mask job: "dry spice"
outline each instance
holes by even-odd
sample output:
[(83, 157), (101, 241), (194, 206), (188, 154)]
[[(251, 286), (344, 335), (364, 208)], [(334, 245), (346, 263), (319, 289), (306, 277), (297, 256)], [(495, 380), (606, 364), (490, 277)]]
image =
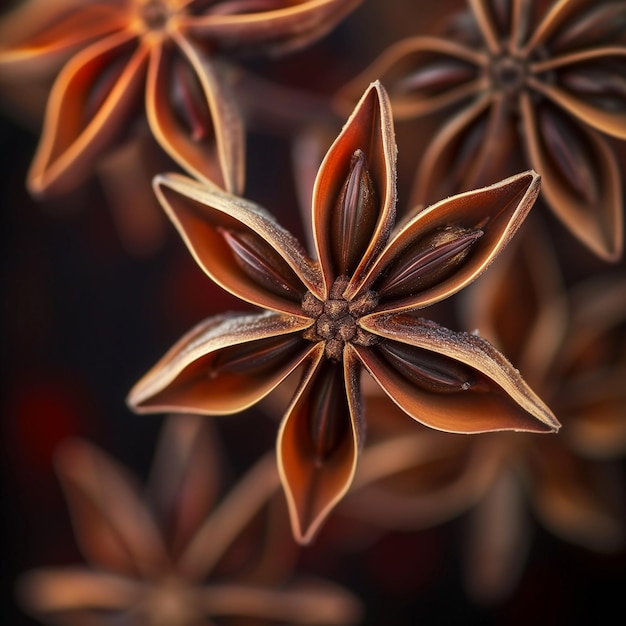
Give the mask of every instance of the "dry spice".
[(206, 320), (179, 341), (135, 386), (129, 396), (130, 407), (142, 412), (174, 410), (208, 414), (226, 414), (240, 411), (259, 401), (301, 365), (305, 370), (280, 428), (277, 446), (278, 462), (291, 513), (295, 538), (306, 544), (350, 486), (365, 433), (360, 378), (364, 369), (409, 416), (436, 429), (472, 433), (506, 429), (551, 432), (560, 424), (508, 361), (485, 340), (467, 333), (456, 333), (419, 316), (420, 310), (459, 291), (481, 274), (512, 236), (531, 207), (539, 190), (539, 176), (529, 171), (486, 188), (451, 197), (424, 210), (395, 230), (395, 142), (388, 98), (379, 82), (369, 87), (320, 167), (313, 194), (312, 222), (315, 244), (315, 259), (264, 210), (250, 202), (177, 175), (157, 177), (154, 186), (163, 205), (194, 257), (210, 278), (238, 297), (267, 310), (259, 314), (227, 314)]

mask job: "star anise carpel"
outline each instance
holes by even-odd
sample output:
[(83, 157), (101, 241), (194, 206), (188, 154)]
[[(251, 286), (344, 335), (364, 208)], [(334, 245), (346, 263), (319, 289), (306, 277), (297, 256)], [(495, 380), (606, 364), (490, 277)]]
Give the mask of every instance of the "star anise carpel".
[(420, 316), (420, 310), (457, 292), (483, 272), (517, 230), (538, 195), (540, 180), (534, 172), (525, 172), (491, 186), (451, 197), (421, 211), (395, 228), (395, 140), (388, 97), (379, 82), (370, 85), (321, 164), (313, 190), (312, 222), (315, 246), (313, 257), (264, 209), (246, 200), (176, 174), (157, 176), (154, 187), (162, 205), (206, 275), (236, 296), (266, 310), (260, 313), (228, 314), (208, 319), (182, 338), (135, 386), (128, 397), (130, 406), (141, 413), (175, 409), (208, 415), (239, 412), (260, 400), (298, 368), (303, 373), (280, 428), (277, 445), (278, 463), (291, 514), (295, 538), (308, 543), (332, 509), (350, 487), (365, 431), (360, 380), (363, 369), (408, 416), (437, 429), (466, 433), (503, 430), (556, 431), (559, 423), (504, 357), (483, 339), (467, 333), (456, 333)]
[(326, 34), (361, 0), (253, 0), (245, 3), (234, 0), (85, 0), (56, 6), (56, 10), (44, 10), (33, 0), (16, 10), (8, 23), (17, 25), (18, 33), (7, 42), (0, 42), (0, 78), (21, 79), (69, 56), (51, 89), (39, 145), (26, 180), (31, 193), (39, 195), (65, 192), (89, 175), (103, 154), (132, 130), (143, 96), (149, 129), (166, 153), (186, 172), (235, 193), (243, 192), (245, 155), (244, 125), (229, 78), (230, 57), (239, 51), (283, 53), (302, 47)]
[(626, 2), (597, 0), (536, 2), (521, 0), (468, 0), (468, 11), (456, 16), (442, 36), (419, 36), (399, 41), (387, 49), (372, 65), (344, 89), (340, 98), (355, 102), (366, 83), (376, 77), (388, 88), (397, 119), (411, 119), (438, 111), (447, 118), (432, 138), (415, 178), (414, 193), (416, 203), (427, 203), (446, 195), (488, 184), (529, 165), (542, 176), (542, 196), (554, 214), (573, 235), (596, 255), (611, 262), (620, 258), (623, 246), (623, 194), (618, 162), (607, 137), (626, 140), (626, 91), (623, 78), (626, 71)]

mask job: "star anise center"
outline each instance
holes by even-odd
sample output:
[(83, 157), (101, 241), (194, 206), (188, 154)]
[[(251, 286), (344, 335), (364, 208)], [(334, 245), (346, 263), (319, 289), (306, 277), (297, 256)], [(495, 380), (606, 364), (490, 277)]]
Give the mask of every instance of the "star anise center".
[(525, 59), (509, 55), (503, 55), (493, 59), (489, 68), (491, 80), (494, 87), (509, 97), (517, 96), (524, 88), (526, 83), (527, 69), (527, 65)]
[(140, 6), (139, 11), (140, 18), (146, 31), (161, 31), (165, 29), (170, 18), (175, 12), (168, 0), (149, 0)]
[(341, 359), (345, 344), (350, 342), (365, 346), (371, 346), (380, 339), (359, 327), (359, 319), (373, 310), (378, 303), (378, 298), (374, 291), (368, 291), (353, 300), (346, 300), (343, 296), (349, 281), (345, 276), (336, 279), (330, 290), (328, 299), (322, 302), (309, 292), (303, 297), (302, 308), (304, 313), (308, 316), (315, 319), (315, 323), (304, 333), (305, 338), (313, 342), (325, 341), (325, 357), (337, 362)]

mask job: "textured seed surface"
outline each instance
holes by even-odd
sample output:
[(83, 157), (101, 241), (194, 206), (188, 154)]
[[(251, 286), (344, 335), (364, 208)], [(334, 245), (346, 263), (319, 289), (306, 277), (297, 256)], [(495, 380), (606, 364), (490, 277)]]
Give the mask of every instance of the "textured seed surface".
[(177, 62), (172, 73), (172, 86), (170, 92), (173, 98), (174, 110), (183, 127), (194, 141), (199, 142), (213, 135), (213, 129), (211, 115), (206, 103), (202, 88), (197, 78), (186, 63)]
[(352, 158), (349, 173), (340, 193), (331, 220), (331, 236), (332, 252), (336, 270), (338, 275), (346, 275), (353, 272), (368, 246), (374, 230), (378, 213), (378, 201), (376, 192), (368, 171), (365, 154), (360, 150), (356, 150)]
[(261, 374), (284, 362), (296, 353), (301, 346), (300, 336), (289, 335), (285, 337), (273, 337), (246, 343), (222, 350), (212, 363), (211, 376), (216, 376), (224, 372), (229, 372), (250, 375)]
[(391, 266), (387, 271), (385, 276), (376, 286), (378, 293), (385, 298), (412, 295), (430, 287), (448, 277), (466, 258), (472, 245), (483, 235), (483, 231), (479, 229), (467, 229), (460, 227), (450, 226), (435, 231), (427, 235), (413, 246), (409, 246)]
[(468, 367), (441, 355), (409, 345), (387, 341), (378, 345), (378, 349), (387, 362), (404, 377), (425, 390), (440, 393), (453, 393), (469, 390), (473, 385), (476, 377), (474, 372)]
[(427, 65), (405, 76), (391, 85), (390, 89), (396, 94), (401, 95), (419, 91), (432, 95), (442, 92), (449, 88), (473, 78), (477, 71), (472, 66), (458, 62), (439, 60)]
[(580, 133), (573, 125), (567, 122), (563, 116), (554, 114), (547, 108), (540, 110), (539, 117), (540, 127), (545, 145), (554, 165), (569, 186), (582, 196), (589, 203), (593, 205), (597, 203), (600, 194), (593, 171), (593, 164), (589, 157), (593, 153)]
[(218, 229), (233, 253), (235, 260), (241, 269), (251, 278), (262, 285), (273, 293), (293, 300), (300, 301), (302, 297), (301, 290), (297, 276), (284, 260), (275, 250), (260, 239), (248, 233), (231, 231), (224, 229)]
[(309, 418), (309, 431), (313, 445), (316, 465), (321, 465), (331, 456), (343, 439), (350, 419), (350, 415), (345, 393), (342, 370), (340, 365), (331, 364), (324, 367), (315, 386), (314, 392), (310, 394), (311, 407), (308, 412)]

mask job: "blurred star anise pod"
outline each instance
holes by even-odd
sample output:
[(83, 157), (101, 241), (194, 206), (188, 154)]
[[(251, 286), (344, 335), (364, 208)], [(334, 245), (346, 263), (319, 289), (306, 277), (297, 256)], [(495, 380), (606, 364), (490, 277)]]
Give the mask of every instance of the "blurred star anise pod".
[(539, 177), (533, 172), (523, 173), (488, 187), (448, 198), (424, 210), (395, 229), (395, 140), (388, 97), (379, 82), (370, 85), (324, 159), (315, 182), (312, 203), (312, 228), (316, 258), (309, 257), (297, 240), (256, 204), (176, 174), (157, 177), (155, 187), (162, 204), (202, 269), (216, 282), (241, 299), (268, 310), (260, 313), (226, 314), (206, 320), (181, 339), (134, 387), (128, 399), (132, 408), (141, 412), (177, 410), (214, 415), (238, 412), (261, 400), (301, 365), (305, 370), (280, 428), (277, 447), (279, 469), (289, 504), (295, 538), (304, 543), (310, 541), (328, 514), (351, 486), (365, 430), (360, 380), (363, 369), (412, 418), (438, 429), (469, 434), (494, 430), (556, 431), (560, 426), (550, 411), (527, 385), (513, 366), (485, 340), (467, 333), (457, 333), (417, 316), (420, 310), (461, 290), (485, 270), (519, 227), (539, 192)]
[(488, 184), (522, 168), (521, 158), (542, 176), (542, 196), (556, 216), (573, 235), (602, 259), (614, 261), (621, 257), (623, 245), (623, 196), (620, 170), (609, 141), (603, 135), (626, 140), (626, 3), (622, 0), (469, 0), (470, 11), (457, 16), (442, 37), (417, 37), (400, 41), (385, 51), (342, 95), (353, 103), (365, 84), (376, 77), (388, 88), (397, 119), (408, 119), (439, 111), (449, 115), (427, 149), (415, 182), (415, 202), (424, 204), (446, 195)]
[[(624, 493), (625, 477), (621, 465), (626, 453), (626, 281), (623, 274), (594, 278), (566, 290), (549, 242), (536, 222), (533, 230), (523, 232), (487, 274), (463, 293), (465, 320), (512, 358), (532, 387), (542, 394), (565, 427), (558, 437), (537, 437), (530, 434), (491, 433), (470, 438), (425, 431), (412, 433), (401, 425), (397, 410), (382, 393), (368, 398), (367, 420), (378, 428), (378, 441), (364, 452), (352, 494), (346, 500), (341, 512), (353, 518), (387, 529), (416, 529), (439, 523), (471, 508), (467, 530), (465, 571), (468, 590), (481, 601), (499, 601), (512, 591), (522, 574), (531, 543), (533, 518), (562, 539), (597, 552), (614, 552), (624, 546), (626, 522)], [(381, 434), (381, 422), (396, 425)]]
[[(268, 509), (280, 485), (273, 460), (267, 455), (256, 464), (224, 498), (220, 498), (218, 451), (206, 421), (196, 416), (170, 416), (165, 423), (145, 494), (140, 493), (135, 477), (106, 454), (87, 442), (76, 440), (63, 444), (57, 455), (57, 469), (66, 495), (79, 546), (92, 567), (43, 568), (24, 573), (17, 587), (23, 607), (36, 617), (53, 624), (117, 624), (149, 626), (208, 626), (218, 619), (220, 624), (240, 624), (240, 619), (255, 619), (265, 623), (349, 625), (360, 619), (360, 604), (350, 593), (331, 583), (316, 579), (300, 580), (292, 579), (293, 557), (285, 549), (284, 527)], [(273, 542), (270, 559), (254, 559), (262, 555), (266, 542)], [(264, 524), (249, 525), (265, 511), (267, 519)], [(254, 540), (248, 540), (247, 529), (253, 530)]]
[(244, 181), (244, 137), (241, 117), (229, 86), (224, 60), (232, 51), (288, 52), (316, 40), (337, 24), (361, 0), (249, 0), (76, 0), (43, 6), (39, 0), (30, 0), (7, 19), (19, 32), (16, 42), (6, 28), (1, 33), (11, 41), (0, 41), (0, 77), (18, 76), (72, 54), (51, 89), (40, 143), (28, 176), (28, 187), (34, 194), (65, 192), (90, 172), (96, 160), (129, 128), (144, 94), (146, 116), (153, 135), (162, 147), (185, 171), (199, 178), (208, 179), (231, 192), (242, 193)]

